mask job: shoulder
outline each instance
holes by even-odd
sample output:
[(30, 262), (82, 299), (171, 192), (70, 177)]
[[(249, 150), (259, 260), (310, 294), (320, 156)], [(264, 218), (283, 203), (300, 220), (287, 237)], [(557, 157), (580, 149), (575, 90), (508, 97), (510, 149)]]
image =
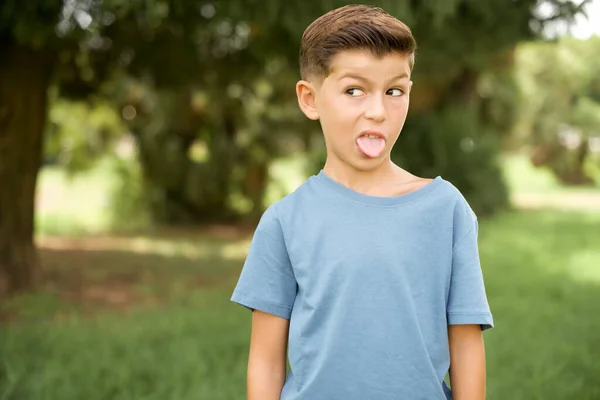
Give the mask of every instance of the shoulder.
[(426, 190), (433, 198), (435, 202), (442, 206), (447, 210), (449, 206), (464, 211), (464, 208), (470, 208), (466, 199), (462, 192), (449, 180), (440, 175), (438, 175), (432, 178), (428, 178), (416, 175), (406, 170), (399, 168), (402, 177), (403, 185), (407, 187), (407, 192)]
[(443, 202), (451, 214), (454, 240), (459, 241), (469, 234), (478, 232), (478, 217), (461, 190), (451, 182), (443, 178), (439, 177), (442, 181), (438, 193), (438, 199), (441, 205)]
[(466, 198), (458, 187), (449, 180), (440, 175), (431, 178), (427, 178), (415, 175), (406, 170), (399, 168), (403, 176), (403, 180), (409, 187), (409, 192), (414, 191), (427, 190), (428, 194), (432, 197), (434, 202), (440, 209), (446, 211), (450, 210), (454, 212), (455, 217), (462, 216), (466, 216), (470, 218), (477, 219)]
[(450, 181), (440, 176), (439, 176), (433, 180), (439, 182), (439, 190), (436, 191), (436, 197), (439, 201), (444, 203), (447, 207), (451, 207), (454, 213), (455, 217), (466, 217), (472, 219), (477, 219), (476, 215), (462, 191)]

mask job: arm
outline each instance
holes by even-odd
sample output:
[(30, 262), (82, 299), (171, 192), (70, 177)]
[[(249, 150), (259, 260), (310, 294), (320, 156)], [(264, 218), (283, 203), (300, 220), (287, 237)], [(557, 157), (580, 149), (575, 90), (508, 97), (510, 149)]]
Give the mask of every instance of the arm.
[(286, 376), (286, 352), (289, 323), (287, 319), (263, 312), (254, 309), (252, 316), (252, 326), (247, 376), (247, 400), (279, 400)]
[(486, 396), (486, 369), (484, 344), (480, 325), (450, 325), (449, 329), (450, 373), (451, 386), (454, 400), (484, 400)]

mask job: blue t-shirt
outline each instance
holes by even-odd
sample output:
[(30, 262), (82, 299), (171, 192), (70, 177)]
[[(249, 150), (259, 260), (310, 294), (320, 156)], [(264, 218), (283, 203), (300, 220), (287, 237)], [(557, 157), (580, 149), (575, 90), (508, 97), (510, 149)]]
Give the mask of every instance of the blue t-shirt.
[(478, 225), (476, 216), (460, 192), (450, 183), (439, 176), (419, 189), (403, 195), (387, 197), (365, 195), (340, 184), (322, 171), (308, 179), (295, 191), (269, 207), (263, 215), (253, 237), (251, 247), (231, 300), (248, 308), (261, 310), (290, 320), (288, 355), (290, 367), (280, 400), (424, 400), (451, 399), (451, 393), (444, 381), (450, 363), (447, 327), (453, 324), (480, 324), (483, 330), (494, 326), (487, 300), (477, 246)]

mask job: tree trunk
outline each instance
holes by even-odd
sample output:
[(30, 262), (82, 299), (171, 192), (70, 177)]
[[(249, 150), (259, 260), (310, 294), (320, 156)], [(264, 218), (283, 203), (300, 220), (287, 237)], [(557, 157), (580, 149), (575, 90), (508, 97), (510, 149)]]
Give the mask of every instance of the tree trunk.
[(40, 279), (40, 267), (34, 242), (34, 208), (36, 179), (40, 167), (42, 154), (42, 139), (45, 126), (47, 107), (47, 91), (52, 71), (52, 58), (44, 52), (26, 48), (10, 42), (2, 41), (0, 45), (3, 49), (0, 61), (0, 247), (0, 282), (4, 281), (4, 289), (9, 293), (33, 290), (38, 286)]

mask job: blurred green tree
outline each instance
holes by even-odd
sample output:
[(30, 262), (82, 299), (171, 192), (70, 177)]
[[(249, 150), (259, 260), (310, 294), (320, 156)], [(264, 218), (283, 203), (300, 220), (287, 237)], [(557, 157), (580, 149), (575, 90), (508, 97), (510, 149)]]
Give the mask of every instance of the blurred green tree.
[[(185, 49), (187, 35), (182, 35), (176, 26), (200, 19), (200, 12), (185, 2), (107, 0), (103, 1), (85, 0), (39, 0), (26, 2), (7, 0), (0, 3), (0, 46), (2, 53), (0, 60), (0, 180), (4, 184), (0, 195), (0, 279), (6, 281), (9, 292), (35, 288), (40, 280), (40, 268), (33, 241), (35, 188), (37, 174), (42, 161), (43, 135), (46, 126), (49, 87), (58, 88), (58, 96), (84, 98), (96, 93), (110, 75), (130, 62), (134, 51), (129, 46), (132, 36), (141, 41), (156, 34), (161, 38), (161, 32), (170, 31), (169, 37), (181, 36), (183, 40), (174, 40), (162, 44), (161, 52), (175, 62), (175, 56)], [(158, 62), (147, 66), (158, 69), (165, 60), (161, 57), (152, 57)], [(169, 15), (174, 24), (161, 26), (161, 22)], [(189, 73), (184, 64), (177, 67), (184, 76)], [(166, 68), (161, 77), (174, 70)]]
[(600, 60), (597, 56), (600, 51), (600, 37), (595, 36), (585, 41), (567, 37), (555, 42), (541, 43), (531, 43), (520, 46), (515, 68), (521, 89), (517, 102), (520, 111), (518, 123), (515, 127), (515, 136), (530, 149), (530, 156), (534, 166), (548, 166), (563, 184), (578, 185), (594, 184), (596, 177), (586, 167), (591, 158), (591, 140), (600, 140)]
[[(41, 160), (49, 87), (57, 87), (57, 96), (93, 99), (99, 93), (114, 101), (138, 143), (143, 172), (157, 215), (165, 222), (179, 222), (212, 217), (225, 218), (231, 211), (226, 199), (239, 192), (251, 200), (249, 213), (260, 213), (262, 193), (270, 160), (294, 147), (292, 137), (309, 144), (310, 133), (319, 131), (300, 117), (291, 87), (296, 77), (298, 44), (302, 31), (311, 20), (330, 9), (347, 3), (340, 0), (321, 1), (231, 0), (196, 2), (181, 0), (30, 0), (4, 0), (0, 5), (0, 181), (4, 182), (0, 198), (0, 268), (11, 290), (35, 288), (40, 272), (33, 241), (35, 183)], [(533, 13), (538, 0), (513, 0), (509, 8), (504, 0), (381, 0), (374, 2), (411, 25), (419, 43), (412, 112), (396, 156), (417, 173), (429, 175), (439, 173), (457, 182), (478, 209), (492, 211), (503, 204), (506, 197), (494, 157), (495, 112), (505, 104), (490, 98), (483, 102), (479, 83), (484, 72), (508, 63), (516, 42), (535, 36), (530, 22), (544, 23)], [(570, 18), (582, 7), (569, 1), (545, 0), (556, 11), (547, 19)]]

